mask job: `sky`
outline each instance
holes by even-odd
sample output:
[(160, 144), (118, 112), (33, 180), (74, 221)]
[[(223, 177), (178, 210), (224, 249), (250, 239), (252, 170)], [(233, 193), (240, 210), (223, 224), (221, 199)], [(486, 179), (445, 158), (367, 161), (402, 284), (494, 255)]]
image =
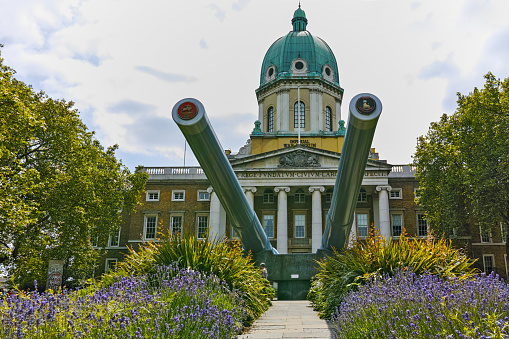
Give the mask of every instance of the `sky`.
[[(117, 155), (132, 171), (138, 164), (147, 167), (197, 165), (171, 115), (172, 106), (182, 98), (193, 97), (202, 102), (223, 148), (237, 152), (246, 142), (257, 118), (258, 107), (255, 92), (259, 85), (261, 66), (265, 53), (274, 41), (292, 30), (291, 21), (299, 0), (200, 0), (186, 1), (162, 0), (0, 0), (0, 44), (5, 45), (0, 51), (5, 64), (17, 71), (16, 77), (53, 98), (73, 101), (83, 121), (104, 146), (119, 144)], [(381, 98), (383, 109), (372, 145), (383, 159), (392, 164), (410, 164), (418, 137), (426, 133), (431, 123), (438, 120), (442, 114), (453, 114), (456, 108), (457, 92), (467, 94), (484, 85), (483, 75), (489, 72), (502, 79), (509, 77), (509, 0), (341, 0), (300, 0), (308, 20), (307, 30), (326, 41), (335, 54), (338, 63), (340, 84), (345, 89), (341, 115), (346, 121), (350, 99), (359, 93), (368, 92)]]

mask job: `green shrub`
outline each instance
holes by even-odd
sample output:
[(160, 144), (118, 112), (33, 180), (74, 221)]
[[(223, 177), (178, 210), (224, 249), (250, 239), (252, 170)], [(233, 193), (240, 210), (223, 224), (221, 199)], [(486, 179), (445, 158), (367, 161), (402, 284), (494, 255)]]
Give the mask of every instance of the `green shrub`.
[(442, 239), (437, 240), (430, 237), (425, 239), (415, 238), (409, 238), (404, 234), (397, 240), (391, 239), (387, 241), (381, 236), (373, 233), (370, 237), (354, 243), (352, 247), (341, 251), (334, 250), (333, 255), (318, 261), (319, 271), (312, 282), (308, 298), (322, 318), (328, 318), (340, 304), (346, 294), (375, 276), (390, 275), (397, 270), (411, 270), (417, 274), (427, 273), (444, 277), (465, 277), (474, 275), (478, 271), (472, 267), (473, 263), (461, 250), (453, 248), (450, 240)]
[(246, 310), (245, 325), (247, 326), (269, 308), (275, 292), (267, 280), (262, 278), (259, 269), (255, 266), (250, 254), (246, 256), (239, 241), (229, 242), (224, 239), (220, 240), (198, 240), (193, 234), (182, 238), (178, 235), (170, 235), (161, 237), (160, 242), (149, 242), (136, 251), (132, 250), (125, 260), (119, 263), (116, 269), (103, 277), (103, 284), (107, 285), (117, 281), (118, 277), (153, 273), (158, 265), (176, 265), (182, 268), (188, 268), (207, 273), (212, 273), (221, 280), (226, 282), (230, 289), (239, 291), (243, 301), (242, 307)]

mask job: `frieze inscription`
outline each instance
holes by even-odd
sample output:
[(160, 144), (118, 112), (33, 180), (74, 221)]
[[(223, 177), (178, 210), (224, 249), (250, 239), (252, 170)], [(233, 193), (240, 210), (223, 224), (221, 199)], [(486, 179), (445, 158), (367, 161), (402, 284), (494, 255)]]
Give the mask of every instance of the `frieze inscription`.
[[(237, 172), (236, 174), (238, 178), (335, 178), (337, 175), (337, 171), (254, 171), (252, 172)], [(376, 171), (366, 171), (364, 177), (383, 177), (388, 175), (384, 172)]]

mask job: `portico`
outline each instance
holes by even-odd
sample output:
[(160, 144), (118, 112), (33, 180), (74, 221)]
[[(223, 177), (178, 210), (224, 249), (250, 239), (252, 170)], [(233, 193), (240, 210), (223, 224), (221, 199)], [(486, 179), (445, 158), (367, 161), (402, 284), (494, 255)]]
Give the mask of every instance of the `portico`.
[[(251, 155), (232, 161), (233, 168), (249, 203), (256, 213), (272, 244), (281, 254), (294, 253), (314, 253), (321, 245), (327, 211), (330, 207), (330, 201), (335, 182), (340, 155), (335, 153), (300, 145), (265, 154)], [(360, 237), (365, 236), (369, 227), (373, 224), (385, 237), (390, 237), (389, 203), (388, 196), (391, 188), (388, 182), (388, 176), (391, 166), (375, 159), (370, 159), (366, 168), (354, 218), (353, 233)], [(235, 236), (230, 224), (227, 224), (226, 215), (213, 191), (210, 187), (210, 234), (231, 237)]]

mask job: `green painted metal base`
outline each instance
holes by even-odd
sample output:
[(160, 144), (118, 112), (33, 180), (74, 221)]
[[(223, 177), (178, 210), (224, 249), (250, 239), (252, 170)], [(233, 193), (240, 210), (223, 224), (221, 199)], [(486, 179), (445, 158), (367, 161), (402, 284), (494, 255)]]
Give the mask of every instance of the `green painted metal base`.
[(317, 253), (309, 254), (274, 254), (270, 251), (263, 251), (254, 255), (257, 264), (265, 262), (268, 273), (268, 279), (272, 282), (277, 283), (277, 298), (280, 300), (305, 300), (309, 290), (312, 277), (318, 273), (318, 266), (317, 262), (331, 252), (321, 250)]

